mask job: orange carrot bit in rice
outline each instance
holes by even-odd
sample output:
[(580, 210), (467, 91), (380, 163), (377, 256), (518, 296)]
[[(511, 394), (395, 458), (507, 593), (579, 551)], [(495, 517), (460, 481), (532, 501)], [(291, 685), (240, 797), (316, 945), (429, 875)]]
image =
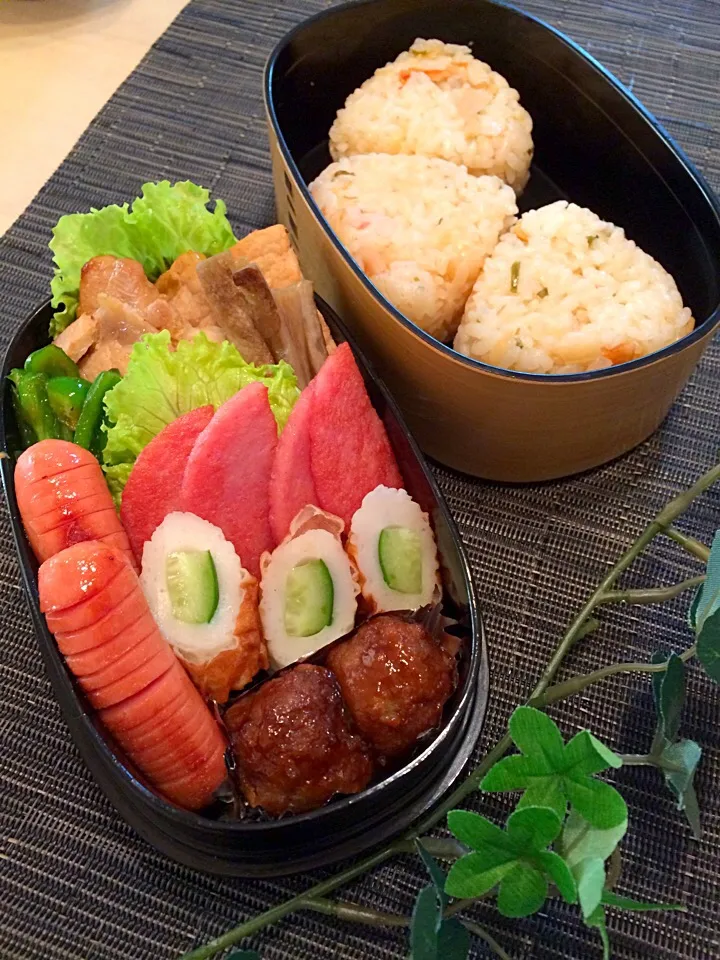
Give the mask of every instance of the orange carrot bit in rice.
[(625, 341), (610, 348), (602, 348), (601, 353), (614, 365), (620, 364), (632, 360), (635, 355), (635, 348), (633, 343), (629, 341)]

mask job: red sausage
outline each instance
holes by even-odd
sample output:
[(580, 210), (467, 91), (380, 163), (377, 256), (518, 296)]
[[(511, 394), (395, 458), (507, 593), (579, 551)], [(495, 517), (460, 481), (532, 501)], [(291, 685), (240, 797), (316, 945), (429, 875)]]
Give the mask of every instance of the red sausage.
[[(101, 688), (88, 690), (88, 698), (93, 706), (99, 710), (117, 704), (139, 692), (170, 669), (174, 660), (174, 653), (158, 632), (151, 637), (151, 643), (145, 646), (146, 657), (140, 665), (131, 673), (124, 677), (116, 678)], [(83, 687), (85, 678), (78, 678)]]
[[(187, 676), (180, 663), (176, 661), (172, 668), (164, 675), (140, 693), (104, 711), (107, 723), (115, 731), (118, 741), (124, 745), (126, 735), (133, 739), (143, 731), (154, 725), (154, 719), (159, 718), (161, 710), (166, 710), (172, 703), (185, 698), (185, 680)], [(158, 702), (163, 706), (158, 708)]]
[[(102, 619), (123, 600), (133, 595), (138, 590), (137, 577), (122, 554), (113, 550), (114, 555), (124, 566), (117, 576), (108, 582), (103, 591), (87, 598), (63, 610), (46, 611), (46, 620), (51, 631), (58, 636), (90, 627)], [(85, 541), (89, 544), (98, 545), (100, 541)], [(67, 551), (61, 551), (63, 556)]]
[(202, 798), (206, 797), (218, 770), (225, 771), (224, 750), (217, 748), (215, 753), (209, 757), (203, 764), (190, 771), (177, 780), (166, 781), (161, 790), (169, 800), (181, 806), (185, 806), (189, 809), (199, 809), (202, 805)]
[(99, 541), (86, 541), (67, 548), (43, 563), (38, 574), (40, 605), (69, 666), (105, 725), (140, 771), (171, 801), (188, 809), (200, 809), (208, 804), (226, 776), (224, 757), (226, 744), (214, 717), (155, 625), (137, 579), (124, 554)]
[(48, 439), (34, 444), (19, 456), (15, 469), (15, 488), (22, 521), (32, 547), (39, 561), (43, 562), (67, 547), (88, 540), (107, 540), (124, 552), (134, 567), (135, 563), (129, 542), (118, 517), (99, 463), (89, 451), (68, 441)]
[[(81, 655), (86, 651), (91, 653), (111, 642), (117, 645), (101, 654), (101, 661), (106, 663), (111, 653), (122, 653), (135, 642), (149, 633), (154, 621), (147, 609), (144, 596), (134, 589), (124, 600), (120, 601), (116, 607), (89, 627), (69, 632), (63, 631), (61, 652), (68, 658)], [(138, 634), (133, 638), (134, 631), (143, 629), (143, 623), (147, 628), (144, 633)], [(79, 672), (92, 672), (93, 667)], [(76, 672), (74, 668), (68, 660), (68, 665)]]

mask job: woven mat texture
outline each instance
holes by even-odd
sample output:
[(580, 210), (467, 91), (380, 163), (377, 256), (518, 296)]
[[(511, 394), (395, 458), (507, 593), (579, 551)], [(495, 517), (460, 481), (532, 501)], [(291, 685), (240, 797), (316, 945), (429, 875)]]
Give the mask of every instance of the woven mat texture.
[[(153, 851), (118, 818), (87, 773), (69, 738), (43, 670), (25, 604), (3, 503), (0, 535), (0, 958), (17, 960), (167, 960), (304, 888), (318, 876), (256, 882), (212, 878), (175, 865)], [(261, 93), (262, 66), (273, 45), (293, 24), (331, 4), (320, 0), (193, 0), (84, 134), (77, 147), (0, 244), (0, 339), (3, 348), (24, 316), (47, 295), (50, 272), (49, 231), (60, 215), (133, 197), (145, 180), (193, 178), (226, 199), (237, 234), (273, 221), (272, 185)], [(720, 348), (711, 349), (659, 433), (622, 461), (570, 481), (521, 489), (484, 484), (440, 468), (436, 472), (470, 553), (488, 629), (493, 676), (491, 703), (478, 756), (502, 733), (511, 710), (528, 693), (569, 619), (614, 560), (663, 504), (716, 460), (720, 431)], [(623, 769), (616, 778), (631, 807), (621, 891), (629, 895), (683, 901), (688, 913), (610, 915), (614, 956), (623, 960), (709, 960), (720, 955), (720, 697), (695, 667), (691, 670), (683, 734), (699, 741), (705, 750), (697, 781), (705, 835), (696, 843), (652, 769)], [(682, 145), (716, 189), (720, 187), (720, 3), (716, 0), (525, 0), (525, 8), (565, 31), (630, 86)], [(405, 934), (341, 924), (303, 913), (253, 939), (264, 958), (387, 960), (408, 955)], [(638, 676), (597, 687), (553, 712), (567, 735), (586, 725), (620, 752), (645, 752), (652, 736), (653, 715), (648, 682)], [(689, 642), (682, 599), (661, 608), (636, 608), (604, 616), (604, 629), (574, 653), (566, 669), (581, 673), (616, 660), (647, 659), (655, 649), (683, 649)], [(488, 906), (474, 912), (515, 960), (599, 959), (600, 945), (571, 909), (554, 903), (532, 919), (505, 922)], [(423, 878), (407, 857), (352, 885), (347, 894), (379, 909), (407, 912)], [(659, 541), (628, 577), (628, 583), (667, 584), (698, 572), (696, 565), (667, 541)], [(720, 524), (719, 488), (706, 495), (684, 520), (685, 529), (707, 541)], [(508, 809), (504, 801), (475, 796), (473, 806), (497, 817)], [(473, 946), (473, 957), (490, 956), (481, 944)]]

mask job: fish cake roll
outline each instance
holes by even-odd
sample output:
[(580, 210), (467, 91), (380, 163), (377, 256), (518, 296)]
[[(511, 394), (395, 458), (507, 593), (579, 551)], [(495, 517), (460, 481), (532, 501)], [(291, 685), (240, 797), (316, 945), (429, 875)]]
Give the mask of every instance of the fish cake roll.
[(226, 702), (232, 689), (241, 689), (260, 671), (268, 667), (267, 652), (261, 633), (257, 605), (257, 581), (243, 566), (232, 543), (227, 540), (219, 528), (191, 513), (173, 512), (167, 516), (144, 545), (142, 565), (141, 583), (154, 617), (163, 635), (181, 660), (203, 695), (220, 703)]
[(353, 515), (347, 546), (348, 552), (359, 572), (361, 592), (366, 606), (371, 613), (418, 609), (439, 599), (438, 561), (436, 545), (428, 517), (405, 490), (379, 486), (364, 497), (361, 508)]
[(301, 511), (291, 525), (290, 535), (270, 554), (265, 554), (262, 563), (260, 613), (272, 668), (278, 670), (296, 661), (307, 657), (351, 631), (355, 622), (358, 588), (355, 571), (341, 541), (342, 520), (311, 506)]

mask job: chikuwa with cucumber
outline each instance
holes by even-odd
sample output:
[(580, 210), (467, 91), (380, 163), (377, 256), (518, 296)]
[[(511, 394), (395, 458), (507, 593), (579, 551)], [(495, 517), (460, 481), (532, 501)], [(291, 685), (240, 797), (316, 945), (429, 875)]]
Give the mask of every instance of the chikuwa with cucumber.
[(21, 449), (26, 449), (40, 440), (52, 439), (71, 440), (100, 458), (107, 434), (101, 427), (108, 422), (104, 403), (105, 395), (123, 379), (117, 370), (102, 371), (92, 383), (82, 377), (76, 363), (53, 343), (30, 353), (22, 368), (13, 369), (9, 375), (12, 385), (14, 406)]
[(352, 517), (347, 546), (348, 552), (358, 569), (363, 602), (369, 612), (378, 613), (402, 610), (416, 610), (438, 600), (440, 596), (437, 553), (433, 533), (427, 516), (405, 490), (379, 486), (366, 495), (359, 510)]
[(263, 555), (262, 564), (260, 614), (272, 669), (279, 669), (311, 655), (351, 631), (354, 627), (359, 588), (355, 569), (344, 548), (341, 537), (344, 525), (342, 520), (313, 506), (306, 506), (292, 522), (287, 538), (271, 553)]
[(220, 703), (227, 701), (232, 689), (241, 689), (261, 670), (267, 669), (268, 663), (258, 615), (258, 583), (243, 567), (235, 549), (219, 528), (191, 513), (173, 512), (167, 515), (143, 547), (141, 584), (151, 610), (162, 634), (182, 661), (202, 693)]

